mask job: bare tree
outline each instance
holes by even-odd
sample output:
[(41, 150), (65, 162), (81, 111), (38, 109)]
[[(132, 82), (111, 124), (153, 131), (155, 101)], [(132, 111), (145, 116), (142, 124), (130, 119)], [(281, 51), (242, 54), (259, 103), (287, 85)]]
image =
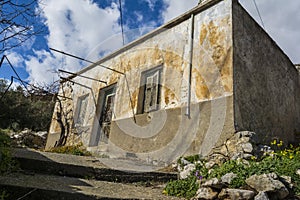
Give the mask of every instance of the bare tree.
[(29, 39), (33, 36), (44, 32), (44, 26), (38, 26), (36, 22), (42, 10), (36, 5), (41, 1), (39, 0), (20, 1), (18, 0), (0, 0), (0, 54), (7, 50), (17, 47)]

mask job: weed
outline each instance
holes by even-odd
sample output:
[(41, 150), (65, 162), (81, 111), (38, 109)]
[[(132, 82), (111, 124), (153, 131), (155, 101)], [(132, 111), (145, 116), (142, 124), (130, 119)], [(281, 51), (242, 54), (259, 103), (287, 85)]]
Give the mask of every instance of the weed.
[(50, 149), (49, 152), (58, 153), (69, 154), (81, 156), (91, 156), (91, 153), (89, 152), (84, 148), (82, 143), (80, 143), (80, 144), (72, 146), (67, 146), (55, 147)]
[(195, 176), (189, 176), (189, 177), (185, 179), (179, 180), (170, 181), (165, 188), (163, 193), (168, 195), (173, 196), (189, 198), (189, 199), (196, 195), (197, 189), (198, 191), (199, 186), (197, 183), (197, 177)]

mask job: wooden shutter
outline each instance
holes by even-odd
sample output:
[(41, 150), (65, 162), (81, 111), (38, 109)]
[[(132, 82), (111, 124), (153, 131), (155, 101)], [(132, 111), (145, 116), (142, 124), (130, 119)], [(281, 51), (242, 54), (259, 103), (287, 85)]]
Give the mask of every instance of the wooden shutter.
[(154, 72), (156, 73), (150, 75), (146, 77), (146, 82), (144, 100), (144, 112), (149, 112), (155, 110), (157, 110), (158, 103), (158, 99), (159, 81), (159, 71)]

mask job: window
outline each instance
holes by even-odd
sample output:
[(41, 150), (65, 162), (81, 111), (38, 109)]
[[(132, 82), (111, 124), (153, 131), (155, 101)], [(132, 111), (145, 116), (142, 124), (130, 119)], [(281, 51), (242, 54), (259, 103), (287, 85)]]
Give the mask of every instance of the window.
[(78, 98), (77, 105), (77, 112), (75, 124), (77, 124), (82, 126), (83, 125), (86, 113), (86, 110), (88, 102), (88, 94), (83, 96), (82, 96)]
[(139, 98), (138, 113), (146, 113), (157, 110), (159, 107), (160, 87), (160, 79), (162, 68), (161, 66), (160, 66), (153, 69), (146, 71), (142, 73), (141, 81), (141, 85), (140, 89)]

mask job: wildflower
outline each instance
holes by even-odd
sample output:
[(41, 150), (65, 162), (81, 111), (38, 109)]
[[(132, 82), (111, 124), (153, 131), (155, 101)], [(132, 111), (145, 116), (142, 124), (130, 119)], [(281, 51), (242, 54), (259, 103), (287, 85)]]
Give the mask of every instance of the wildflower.
[(272, 143), (271, 141), (271, 145), (276, 145), (277, 144), (277, 140), (275, 138)]
[(204, 179), (203, 178), (199, 173), (198, 169), (195, 173), (195, 176), (200, 180)]
[(283, 145), (283, 141), (281, 139), (280, 142), (276, 145), (279, 147), (281, 147)]

